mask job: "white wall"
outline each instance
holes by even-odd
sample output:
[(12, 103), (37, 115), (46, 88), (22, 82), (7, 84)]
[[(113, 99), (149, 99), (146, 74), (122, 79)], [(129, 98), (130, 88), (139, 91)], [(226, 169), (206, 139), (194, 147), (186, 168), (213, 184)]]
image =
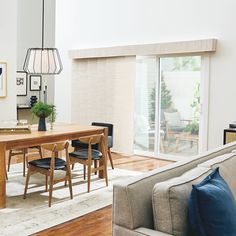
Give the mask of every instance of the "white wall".
[(0, 0), (1, 9), (0, 20), (1, 37), (0, 38), (0, 61), (4, 61), (7, 62), (8, 68), (8, 94), (6, 98), (0, 98), (0, 120), (16, 119), (16, 107), (15, 84), (16, 60), (16, 44), (17, 36), (16, 32), (17, 24), (16, 26), (17, 8), (17, 0), (5, 1), (7, 0)]
[[(42, 44), (42, 38), (41, 34), (42, 30), (41, 23), (42, 25), (42, 0), (18, 0), (18, 6), (17, 29), (17, 38), (18, 36), (17, 45), (17, 70), (22, 72), (27, 49), (36, 47), (40, 48)], [(54, 47), (55, 43), (55, 0), (45, 0), (45, 34), (44, 41), (45, 39), (44, 47)], [(54, 103), (54, 76), (43, 76), (43, 82), (46, 77), (48, 86), (48, 103)], [(28, 89), (27, 96), (23, 96), (17, 97), (17, 103), (21, 103), (25, 104), (29, 102), (32, 95), (39, 97), (39, 92), (34, 92), (30, 91), (29, 86), (29, 77), (28, 79)], [(41, 96), (43, 100), (43, 92), (41, 92)]]
[(219, 0), (181, 0), (177, 1), (169, 0), (99, 0), (58, 0), (56, 11), (56, 45), (63, 53), (63, 58), (64, 70), (61, 76), (56, 81), (56, 96), (55, 100), (59, 111), (59, 118), (62, 120), (70, 120), (70, 95), (69, 97), (71, 83), (70, 66), (70, 60), (67, 53), (69, 49), (78, 48), (88, 48), (104, 46), (133, 44), (159, 42), (190, 40), (206, 38), (218, 38), (219, 42), (217, 51), (211, 58), (211, 71), (209, 115), (209, 149), (222, 144), (222, 139), (223, 129), (227, 127), (229, 122), (236, 120), (235, 97), (235, 90), (236, 86), (235, 71), (236, 33), (233, 24), (236, 20), (235, 10), (236, 6), (236, 0), (221, 1)]

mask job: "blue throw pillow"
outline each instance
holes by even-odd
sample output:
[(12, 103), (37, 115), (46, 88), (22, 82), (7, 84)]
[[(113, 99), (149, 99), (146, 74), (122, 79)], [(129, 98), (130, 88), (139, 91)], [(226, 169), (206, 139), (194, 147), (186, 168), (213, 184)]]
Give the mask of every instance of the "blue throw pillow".
[(191, 236), (236, 236), (236, 203), (233, 195), (228, 185), (220, 175), (219, 172), (219, 168), (217, 168), (199, 184), (194, 185), (189, 199), (189, 210), (188, 214), (189, 226), (189, 231), (188, 235)]

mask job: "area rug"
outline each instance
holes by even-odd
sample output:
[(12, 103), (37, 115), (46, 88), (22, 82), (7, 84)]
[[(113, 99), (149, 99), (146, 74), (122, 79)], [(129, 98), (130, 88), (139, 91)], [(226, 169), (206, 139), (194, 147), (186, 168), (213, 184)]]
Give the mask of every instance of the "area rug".
[[(104, 179), (98, 179), (98, 177), (94, 175), (91, 181), (91, 192), (87, 194), (87, 182), (83, 180), (82, 169), (77, 166), (73, 172), (73, 193), (74, 197), (71, 201), (69, 193), (69, 188), (64, 186), (64, 183), (59, 183), (54, 186), (52, 202), (52, 207), (48, 208), (48, 192), (45, 192), (45, 178), (43, 175), (37, 174), (31, 176), (28, 191), (27, 198), (23, 200), (23, 195), (25, 183), (25, 177), (22, 176), (22, 164), (11, 165), (11, 169), (8, 176), (7, 187), (7, 208), (0, 210), (0, 221), (1, 235), (13, 236), (29, 235), (67, 221), (81, 216), (109, 205), (112, 204), (113, 184), (141, 174), (140, 172), (131, 171), (117, 168), (108, 170), (109, 186), (106, 187)], [(57, 177), (63, 174), (65, 174), (61, 172), (56, 173)]]

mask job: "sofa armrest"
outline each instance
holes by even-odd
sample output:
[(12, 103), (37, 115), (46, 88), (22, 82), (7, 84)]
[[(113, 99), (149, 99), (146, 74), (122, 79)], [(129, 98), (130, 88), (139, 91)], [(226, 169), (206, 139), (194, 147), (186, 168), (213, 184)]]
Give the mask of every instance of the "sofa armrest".
[(189, 170), (192, 165), (186, 164), (185, 160), (184, 163), (180, 162), (171, 164), (147, 173), (141, 175), (137, 177), (131, 178), (126, 182), (114, 184), (113, 189), (113, 223), (131, 230), (133, 230), (140, 227), (144, 227), (152, 229), (154, 228), (153, 218), (152, 201), (152, 191), (155, 184), (180, 175)]

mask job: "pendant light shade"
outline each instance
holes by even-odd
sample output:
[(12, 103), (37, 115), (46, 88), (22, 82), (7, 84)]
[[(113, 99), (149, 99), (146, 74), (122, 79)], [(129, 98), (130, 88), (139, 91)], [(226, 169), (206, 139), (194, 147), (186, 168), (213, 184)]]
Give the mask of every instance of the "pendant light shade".
[(29, 48), (25, 59), (24, 68), (23, 66), (24, 71), (30, 74), (59, 74), (62, 70), (63, 69), (59, 53), (57, 49), (58, 48)]
[(30, 74), (46, 74), (48, 75), (59, 74), (62, 70), (63, 69), (59, 53), (57, 48), (45, 48), (44, 45), (44, 13), (45, 7), (44, 0), (42, 0), (42, 47), (40, 48), (28, 48), (23, 68), (25, 72), (29, 73)]

